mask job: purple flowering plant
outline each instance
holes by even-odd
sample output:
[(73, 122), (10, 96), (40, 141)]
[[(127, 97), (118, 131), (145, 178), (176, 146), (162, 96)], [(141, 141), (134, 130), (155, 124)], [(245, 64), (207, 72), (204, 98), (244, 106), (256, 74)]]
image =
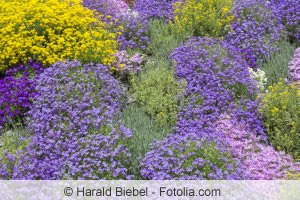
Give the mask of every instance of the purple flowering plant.
[(128, 173), (127, 167), (130, 154), (125, 146), (126, 142), (131, 135), (131, 131), (118, 122), (115, 122), (115, 115), (121, 108), (124, 102), (125, 94), (118, 80), (114, 79), (106, 66), (99, 64), (87, 64), (83, 66), (77, 61), (57, 62), (38, 77), (36, 90), (38, 94), (29, 113), (30, 118), (29, 125), (29, 129), (33, 133), (32, 140), (25, 152), (23, 152), (13, 170), (12, 179), (40, 179), (44, 180), (63, 179), (129, 179), (132, 177)]
[(300, 4), (298, 0), (270, 0), (270, 5), (272, 5), (272, 8), (276, 14), (280, 17), (281, 23), (285, 26), (285, 30), (286, 30), (291, 41), (293, 42), (293, 41), (300, 45)]
[(292, 59), (289, 63), (288, 68), (288, 78), (289, 82), (298, 84), (299, 88), (300, 86), (300, 48), (297, 48), (294, 53), (294, 57)]
[(286, 179), (288, 174), (292, 172), (293, 173), (300, 174), (300, 163), (294, 163), (292, 157), (288, 155), (283, 152), (278, 152), (271, 146), (262, 142), (253, 132), (249, 132), (244, 124), (245, 123), (238, 122), (233, 118), (229, 116), (222, 116), (220, 120), (216, 123), (217, 125), (217, 130), (224, 132), (225, 136), (223, 139), (228, 145), (230, 150), (233, 157), (241, 161), (242, 165), (240, 166), (245, 175), (246, 179), (257, 180), (267, 180), (282, 179)]
[(131, 56), (124, 50), (120, 50), (122, 51), (118, 51), (115, 55), (116, 59), (116, 62), (113, 64), (112, 69), (119, 78), (124, 81), (128, 82), (130, 76), (135, 75), (141, 71), (141, 66), (144, 60), (143, 55), (139, 53), (135, 53), (135, 54)]
[(127, 4), (121, 0), (84, 0), (83, 3), (84, 6), (92, 10), (99, 12), (102, 16), (102, 20), (106, 22), (113, 30), (117, 32), (122, 31), (118, 38), (119, 44), (121, 49), (123, 50), (127, 48), (136, 48), (145, 49), (147, 45), (148, 45), (150, 41), (147, 35), (148, 29), (148, 21), (143, 19), (139, 15), (139, 13), (129, 8)]
[(223, 147), (212, 140), (204, 139), (195, 133), (193, 134), (184, 134), (186, 135), (171, 134), (165, 139), (163, 141), (154, 143), (151, 151), (147, 153), (141, 163), (141, 174), (145, 179), (160, 180), (212, 180), (235, 179), (243, 179), (243, 173), (239, 169), (239, 161), (232, 158), (230, 153)]
[(36, 77), (45, 69), (42, 65), (35, 61), (31, 60), (25, 65), (20, 65), (12, 69), (6, 71), (4, 78), (0, 79), (0, 128), (6, 125), (13, 123), (18, 119), (20, 120), (24, 115), (32, 106), (32, 100), (35, 98), (36, 94), (35, 88), (36, 84)]
[(137, 11), (141, 16), (142, 18), (147, 19), (155, 19), (153, 18), (163, 19), (167, 21), (173, 19), (174, 17), (174, 12), (173, 4), (180, 0), (135, 0), (133, 7), (133, 10)]
[(244, 56), (248, 61), (251, 67), (253, 67), (258, 63), (263, 61), (271, 56), (271, 54), (277, 50), (277, 42), (280, 40), (282, 31), (284, 27), (281, 22), (280, 17), (272, 8), (271, 3), (267, 1), (251, 0), (243, 0), (241, 1), (236, 1), (232, 12), (235, 18), (235, 20), (231, 23), (232, 31), (224, 38), (232, 45), (241, 48)]

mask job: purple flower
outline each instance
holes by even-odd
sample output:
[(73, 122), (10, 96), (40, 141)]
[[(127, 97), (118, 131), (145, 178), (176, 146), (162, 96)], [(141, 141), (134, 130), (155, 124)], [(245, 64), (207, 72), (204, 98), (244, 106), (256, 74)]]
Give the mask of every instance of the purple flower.
[(35, 97), (36, 93), (35, 89), (37, 76), (45, 69), (40, 63), (30, 60), (26, 65), (20, 65), (12, 69), (6, 71), (5, 77), (2, 79), (0, 79), (0, 94), (1, 92), (0, 101), (0, 128), (6, 124), (13, 123), (16, 118), (22, 118), (26, 112), (30, 109), (32, 105), (32, 101)]
[(131, 135), (130, 131), (114, 119), (125, 102), (125, 95), (119, 81), (113, 78), (107, 66), (99, 64), (87, 64), (83, 66), (77, 61), (67, 61), (65, 62), (59, 62), (54, 64), (38, 77), (36, 90), (38, 94), (33, 103), (32, 109), (29, 113), (30, 118), (29, 127), (33, 134), (31, 142), (25, 152), (20, 155), (20, 159), (13, 171), (13, 179), (44, 179), (48, 180), (59, 179), (125, 179), (130, 175), (127, 169), (130, 154), (124, 144)]
[(225, 39), (232, 45), (238, 47), (242, 49), (242, 54), (247, 60), (251, 67), (254, 67), (258, 63), (263, 61), (271, 56), (271, 54), (277, 50), (277, 43), (280, 39), (282, 29), (283, 31), (283, 26), (281, 22), (280, 17), (272, 8), (271, 3), (267, 1), (251, 0), (241, 0), (236, 2), (232, 12), (236, 19), (231, 24), (232, 28), (232, 32), (227, 35)]

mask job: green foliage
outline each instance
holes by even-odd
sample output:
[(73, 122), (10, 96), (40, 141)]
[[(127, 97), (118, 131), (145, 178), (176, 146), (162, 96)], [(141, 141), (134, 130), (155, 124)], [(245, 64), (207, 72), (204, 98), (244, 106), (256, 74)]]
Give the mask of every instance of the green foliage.
[(177, 118), (177, 113), (183, 104), (183, 94), (185, 86), (185, 83), (176, 80), (173, 75), (174, 71), (168, 68), (170, 64), (168, 60), (155, 60), (153, 61), (149, 61), (144, 72), (138, 77), (133, 77), (131, 81), (133, 87), (132, 90), (134, 97), (137, 101), (142, 107), (144, 111), (157, 121), (157, 123), (163, 126), (171, 127), (175, 125)]
[(164, 21), (155, 19), (156, 20), (153, 20), (149, 30), (149, 35), (151, 42), (148, 46), (147, 51), (148, 54), (153, 55), (158, 57), (167, 58), (170, 52), (181, 44), (185, 39), (190, 37), (192, 35), (187, 32), (182, 33), (178, 33), (175, 29), (176, 27), (174, 24), (170, 23), (165, 23)]
[(300, 154), (300, 96), (300, 92), (296, 85), (289, 85), (281, 81), (276, 84), (268, 88), (268, 92), (263, 98), (261, 111), (263, 115), (264, 119), (264, 124), (267, 129), (267, 133), (272, 144), (277, 150), (281, 150), (297, 158)]
[(144, 155), (150, 150), (150, 146), (154, 140), (162, 140), (167, 134), (171, 130), (161, 127), (153, 120), (136, 104), (130, 104), (125, 110), (122, 115), (122, 120), (127, 128), (131, 129), (133, 133), (133, 136), (129, 142), (128, 147), (132, 155), (131, 167), (130, 169), (136, 178), (140, 178), (139, 171), (140, 160), (144, 157)]
[[(191, 168), (193, 164), (194, 161), (198, 158), (202, 158), (208, 161), (209, 162), (205, 162), (201, 169), (201, 173), (202, 172), (204, 177), (208, 179), (210, 173), (214, 171), (212, 168), (211, 164), (212, 164), (223, 171), (229, 170), (225, 166), (229, 163), (231, 163), (233, 167), (235, 164), (231, 156), (228, 152), (222, 152), (216, 148), (216, 146), (214, 143), (204, 142), (200, 149), (195, 142), (191, 142), (189, 146), (185, 148), (184, 155), (188, 156), (184, 163), (182, 167), (186, 169), (187, 168)], [(177, 151), (175, 153), (179, 159), (180, 155), (181, 157), (181, 152)], [(228, 162), (228, 163), (224, 162), (224, 158), (226, 158)]]
[(267, 62), (261, 64), (261, 70), (262, 70), (266, 73), (267, 81), (267, 86), (273, 85), (274, 84), (278, 82), (280, 78), (284, 79), (287, 78), (288, 72), (288, 64), (290, 61), (292, 57), (294, 52), (295, 46), (284, 40), (281, 40), (278, 46), (280, 47), (279, 51), (273, 54), (270, 59), (266, 61)]
[(10, 154), (18, 158), (17, 153), (25, 149), (29, 143), (29, 134), (25, 128), (14, 128), (3, 133), (0, 138), (0, 156), (2, 160), (3, 164), (7, 164), (8, 166), (8, 170), (12, 170), (12, 167), (15, 165), (6, 156)]
[(193, 36), (203, 36), (218, 37), (223, 36), (231, 30), (230, 23), (234, 18), (234, 15), (230, 15), (230, 11), (233, 4), (232, 0), (188, 0), (184, 1), (178, 1), (175, 5), (175, 12), (174, 10), (175, 18), (175, 23), (177, 26), (179, 32), (193, 32)]

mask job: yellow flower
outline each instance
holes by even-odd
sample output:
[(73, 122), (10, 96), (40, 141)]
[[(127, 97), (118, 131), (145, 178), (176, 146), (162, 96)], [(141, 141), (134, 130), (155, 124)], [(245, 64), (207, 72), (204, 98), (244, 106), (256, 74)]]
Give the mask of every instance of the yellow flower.
[(105, 64), (111, 64), (113, 61), (112, 54), (116, 53), (117, 47), (116, 34), (109, 32), (105, 24), (95, 17), (95, 12), (83, 7), (80, 0), (49, 0), (45, 1), (33, 0), (0, 0), (0, 55), (6, 55), (0, 57), (0, 72), (9, 68), (20, 62), (26, 63), (30, 57), (37, 59), (47, 66), (59, 61), (66, 59), (79, 59), (83, 57), (87, 58), (91, 61), (96, 60)]

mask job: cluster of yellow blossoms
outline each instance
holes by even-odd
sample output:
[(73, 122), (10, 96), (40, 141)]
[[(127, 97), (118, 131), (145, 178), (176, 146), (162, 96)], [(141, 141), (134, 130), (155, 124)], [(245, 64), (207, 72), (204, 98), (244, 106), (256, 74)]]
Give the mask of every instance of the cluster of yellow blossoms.
[(229, 14), (230, 10), (233, 5), (233, 0), (188, 0), (186, 1), (180, 1), (174, 4), (175, 8), (174, 12), (175, 16), (175, 23), (179, 32), (192, 31), (195, 36), (206, 36), (215, 37), (224, 36), (230, 29), (230, 23), (234, 18), (234, 16)]
[(30, 58), (38, 60), (47, 66), (59, 61), (67, 59), (80, 59), (100, 62), (104, 64), (109, 64), (113, 62), (115, 57), (111, 56), (116, 53), (117, 47), (116, 34), (109, 32), (105, 24), (100, 19), (95, 17), (95, 12), (83, 7), (80, 0), (0, 0), (0, 72), (5, 70), (19, 63), (26, 63)]
[(288, 85), (282, 81), (277, 82), (279, 83), (269, 86), (267, 94), (263, 98), (261, 111), (264, 117), (264, 125), (266, 126), (268, 135), (273, 145), (279, 150), (283, 150), (287, 153), (292, 155), (296, 158), (300, 157), (300, 143), (298, 139), (296, 139), (300, 137), (300, 91), (296, 84)]

